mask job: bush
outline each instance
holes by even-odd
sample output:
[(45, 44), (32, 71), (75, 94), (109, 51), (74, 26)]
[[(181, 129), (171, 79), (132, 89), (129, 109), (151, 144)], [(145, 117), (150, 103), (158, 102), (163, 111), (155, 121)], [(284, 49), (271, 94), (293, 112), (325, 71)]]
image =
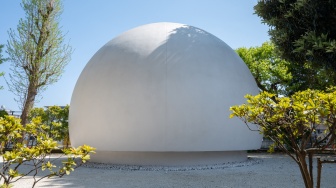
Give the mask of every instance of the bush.
[[(42, 118), (38, 116), (33, 118), (30, 124), (28, 124), (24, 127), (20, 124), (20, 119), (13, 116), (9, 116), (5, 115), (4, 117), (0, 117), (0, 152), (3, 162), (2, 166), (0, 169), (0, 183), (4, 183), (0, 187), (10, 187), (15, 182), (28, 175), (32, 175), (34, 181), (32, 187), (33, 187), (41, 180), (45, 178), (49, 178), (54, 176), (61, 177), (66, 174), (68, 175), (77, 168), (90, 159), (90, 154), (94, 152), (95, 148), (85, 145), (75, 148), (63, 149), (63, 156), (66, 156), (66, 160), (62, 161), (61, 165), (57, 167), (55, 163), (57, 160), (49, 157), (53, 149), (57, 149), (57, 142), (45, 132), (44, 125), (42, 123)], [(34, 135), (36, 138), (36, 146), (28, 147), (22, 144), (22, 137), (26, 135)], [(20, 166), (26, 165), (31, 168), (26, 172), (20, 172)], [(5, 147), (10, 141), (13, 146), (12, 151), (5, 151)], [(47, 171), (47, 174), (42, 176), (36, 177), (40, 171)]]

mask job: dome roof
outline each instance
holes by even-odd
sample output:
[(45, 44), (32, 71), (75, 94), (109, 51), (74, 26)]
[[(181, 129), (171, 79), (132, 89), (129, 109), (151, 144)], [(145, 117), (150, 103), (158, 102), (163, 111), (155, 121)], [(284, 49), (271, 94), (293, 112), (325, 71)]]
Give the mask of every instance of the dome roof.
[(77, 82), (72, 96), (69, 121), (71, 142), (74, 146), (86, 144), (96, 147), (98, 151), (137, 151), (160, 152), (171, 151), (175, 152), (204, 151), (224, 151), (258, 149), (261, 143), (261, 136), (256, 132), (252, 132), (239, 119), (229, 119), (230, 106), (245, 103), (244, 94), (258, 94), (258, 88), (248, 68), (238, 55), (225, 43), (213, 35), (201, 29), (183, 24), (171, 23), (154, 23), (135, 28), (123, 33), (100, 48), (88, 63), (82, 72)]

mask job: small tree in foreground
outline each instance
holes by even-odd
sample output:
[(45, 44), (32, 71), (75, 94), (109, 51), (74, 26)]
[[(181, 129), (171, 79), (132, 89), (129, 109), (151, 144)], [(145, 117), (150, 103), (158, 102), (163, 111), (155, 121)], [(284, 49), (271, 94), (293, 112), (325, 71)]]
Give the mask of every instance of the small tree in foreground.
[[(0, 187), (10, 187), (13, 183), (18, 181), (24, 177), (30, 175), (33, 179), (33, 187), (40, 181), (45, 178), (49, 178), (54, 176), (61, 177), (66, 174), (69, 175), (71, 171), (77, 168), (90, 159), (90, 153), (94, 153), (94, 148), (86, 145), (80, 146), (77, 148), (64, 149), (63, 151), (67, 159), (62, 161), (61, 165), (57, 167), (56, 162), (61, 156), (57, 158), (51, 158), (50, 154), (53, 149), (57, 149), (57, 142), (55, 141), (44, 132), (43, 125), (41, 122), (41, 117), (33, 118), (32, 122), (23, 127), (19, 119), (12, 116), (5, 116), (4, 118), (0, 117), (0, 154), (2, 158), (2, 166), (0, 166)], [(35, 135), (37, 139), (37, 144), (31, 147), (27, 147), (17, 140), (21, 138), (23, 133), (33, 135)], [(10, 151), (5, 151), (5, 147), (8, 143), (10, 141), (14, 148)], [(22, 166), (27, 166), (27, 170), (23, 171)], [(45, 171), (42, 175), (37, 173), (41, 171)]]
[[(324, 92), (316, 90), (305, 90), (307, 91), (298, 92), (289, 97), (275, 97), (274, 94), (263, 92), (256, 96), (246, 95), (247, 103), (239, 106), (234, 106), (229, 109), (232, 111), (231, 118), (236, 116), (246, 123), (247, 127), (249, 123), (260, 125), (258, 131), (259, 131), (266, 137), (274, 141), (276, 145), (294, 160), (298, 165), (306, 187), (309, 188), (313, 188), (313, 184), (306, 161), (307, 152), (307, 148), (312, 147), (319, 148), (323, 150), (333, 144), (335, 140), (336, 130), (336, 92)], [(316, 133), (322, 125), (325, 129), (325, 134), (319, 138), (316, 137)]]

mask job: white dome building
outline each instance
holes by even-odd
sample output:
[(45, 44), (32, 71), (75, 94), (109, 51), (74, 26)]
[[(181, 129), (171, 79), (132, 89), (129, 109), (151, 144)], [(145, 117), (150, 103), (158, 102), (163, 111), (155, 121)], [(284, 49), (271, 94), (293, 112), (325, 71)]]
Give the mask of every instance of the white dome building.
[(243, 122), (238, 119), (229, 119), (230, 106), (245, 103), (244, 94), (258, 94), (258, 88), (248, 68), (238, 55), (227, 45), (222, 41), (208, 32), (188, 25), (173, 23), (155, 23), (142, 26), (126, 31), (103, 46), (90, 60), (79, 77), (72, 96), (69, 121), (71, 142), (73, 146), (87, 144), (97, 148), (97, 153), (92, 155), (92, 161), (119, 164), (150, 165), (189, 165), (222, 163), (230, 161), (243, 161), (247, 159), (246, 150), (259, 149), (261, 144), (261, 135), (257, 132), (250, 131)]

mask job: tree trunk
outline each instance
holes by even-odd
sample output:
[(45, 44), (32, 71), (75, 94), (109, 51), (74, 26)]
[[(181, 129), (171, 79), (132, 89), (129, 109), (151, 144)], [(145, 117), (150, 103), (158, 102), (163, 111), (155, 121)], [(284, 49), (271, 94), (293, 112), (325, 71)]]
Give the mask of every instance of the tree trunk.
[(20, 119), (21, 117), (21, 123), (25, 128), (25, 126), (28, 122), (28, 115), (33, 107), (35, 100), (35, 98), (37, 94), (37, 88), (31, 84), (30, 84), (28, 88), (28, 91), (26, 99), (24, 103), (23, 109)]
[(313, 188), (313, 184), (311, 177), (311, 173), (310, 175), (309, 171), (306, 161), (306, 153), (303, 154), (301, 153), (296, 154), (298, 155), (298, 159), (297, 163), (299, 166), (302, 177), (304, 181), (305, 185), (306, 188)]

